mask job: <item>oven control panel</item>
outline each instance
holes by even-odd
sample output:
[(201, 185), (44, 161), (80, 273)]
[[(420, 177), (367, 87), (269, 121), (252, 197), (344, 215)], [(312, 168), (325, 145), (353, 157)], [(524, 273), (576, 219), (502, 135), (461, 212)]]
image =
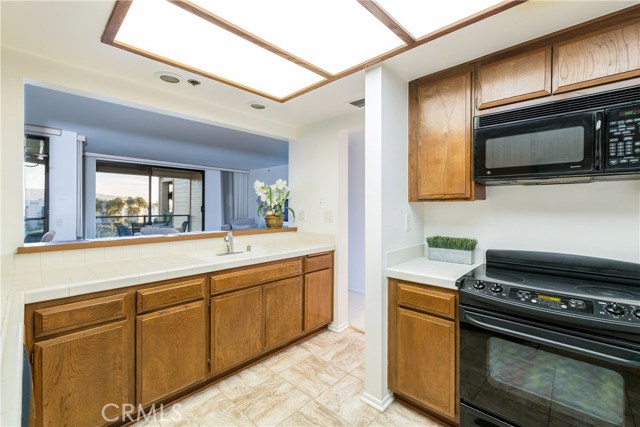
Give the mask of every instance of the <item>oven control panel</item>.
[(506, 303), (511, 302), (548, 310), (580, 314), (604, 320), (610, 320), (640, 325), (640, 304), (629, 304), (617, 302), (612, 300), (592, 299), (581, 297), (543, 292), (507, 284), (480, 280), (472, 278), (464, 278), (459, 290), (478, 296), (489, 298), (493, 300), (501, 300)]
[(624, 321), (629, 321), (640, 324), (640, 304), (634, 305), (620, 303), (613, 301), (599, 301), (596, 302), (596, 312), (600, 317)]
[(510, 299), (513, 299), (548, 308), (584, 313), (593, 313), (593, 302), (589, 300), (538, 292), (534, 291), (512, 288), (509, 294)]

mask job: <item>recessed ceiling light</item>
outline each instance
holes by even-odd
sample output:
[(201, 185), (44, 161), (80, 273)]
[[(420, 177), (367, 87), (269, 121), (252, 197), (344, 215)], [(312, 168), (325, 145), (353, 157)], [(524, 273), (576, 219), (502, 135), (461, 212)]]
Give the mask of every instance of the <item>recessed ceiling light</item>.
[(154, 76), (165, 82), (174, 84), (178, 83), (182, 80), (181, 77), (175, 74), (168, 72), (155, 72)]
[[(265, 98), (282, 102), (377, 63), (397, 54), (522, 3), (512, 0), (456, 0), (450, 7), (434, 10), (432, 2), (413, 0), (326, 0), (310, 14), (307, 3), (296, 0), (269, 2), (262, 0), (244, 0), (236, 2), (223, 2), (219, 0), (172, 0), (164, 1), (133, 0), (117, 2), (102, 38), (103, 42), (175, 67), (248, 91)], [(178, 83), (185, 79), (170, 73), (162, 73), (158, 78), (171, 83)]]
[(266, 108), (266, 106), (257, 102), (249, 102), (248, 105), (252, 108), (259, 110), (262, 110)]

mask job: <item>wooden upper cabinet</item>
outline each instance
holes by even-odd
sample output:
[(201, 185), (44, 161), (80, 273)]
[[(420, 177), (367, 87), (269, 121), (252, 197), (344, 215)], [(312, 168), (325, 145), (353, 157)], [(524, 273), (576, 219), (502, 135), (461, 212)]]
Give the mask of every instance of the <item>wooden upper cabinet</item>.
[(479, 62), (478, 68), (477, 105), (479, 109), (483, 109), (550, 95), (551, 91), (551, 46), (496, 61), (488, 62)]
[(567, 41), (559, 42), (554, 45), (553, 88), (554, 94), (640, 76), (640, 23), (636, 22)]
[(37, 426), (93, 426), (107, 424), (103, 415), (114, 422), (122, 416), (123, 407), (133, 409), (135, 403), (133, 329), (130, 321), (124, 320), (38, 342), (34, 346), (34, 389)]
[(160, 400), (188, 386), (206, 379), (207, 373), (207, 342), (206, 337), (207, 305), (201, 300), (195, 302), (143, 315), (137, 318), (137, 332), (136, 337), (137, 353), (137, 366), (136, 375), (138, 404), (147, 405)]
[(472, 111), (471, 94), (472, 74), (470, 68), (465, 67), (464, 71), (458, 71), (439, 78), (411, 82), (410, 87), (409, 192), (409, 201), (454, 199), (461, 200), (473, 200), (475, 195), (471, 166), (472, 155), (471, 136), (471, 115)]

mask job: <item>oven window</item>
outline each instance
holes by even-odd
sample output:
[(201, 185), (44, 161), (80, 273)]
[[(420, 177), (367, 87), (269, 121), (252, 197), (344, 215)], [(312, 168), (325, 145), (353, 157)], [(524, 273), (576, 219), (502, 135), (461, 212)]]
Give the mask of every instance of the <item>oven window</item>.
[(494, 387), (500, 388), (509, 393), (519, 395), (526, 400), (548, 401), (557, 413), (566, 415), (568, 419), (584, 420), (590, 424), (599, 421), (604, 425), (623, 425), (624, 417), (624, 394), (625, 386), (623, 377), (616, 372), (606, 368), (593, 365), (495, 337), (488, 339), (488, 379)]
[(464, 403), (510, 424), (525, 427), (640, 427), (640, 370), (600, 358), (597, 353), (591, 356), (498, 333), (466, 323), (460, 322), (460, 395)]
[(564, 128), (545, 130), (538, 130), (493, 138), (487, 138), (486, 143), (486, 156), (485, 165), (487, 169), (491, 169), (571, 163), (583, 162), (585, 145), (584, 140), (584, 126), (573, 126)]

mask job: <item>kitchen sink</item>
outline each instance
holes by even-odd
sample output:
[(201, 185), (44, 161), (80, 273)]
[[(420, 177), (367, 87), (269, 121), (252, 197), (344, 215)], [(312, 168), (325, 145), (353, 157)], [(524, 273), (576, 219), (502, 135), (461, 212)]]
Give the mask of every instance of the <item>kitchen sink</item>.
[(216, 254), (217, 256), (221, 256), (237, 254), (243, 253), (243, 251), (235, 251), (231, 252), (221, 253)]

